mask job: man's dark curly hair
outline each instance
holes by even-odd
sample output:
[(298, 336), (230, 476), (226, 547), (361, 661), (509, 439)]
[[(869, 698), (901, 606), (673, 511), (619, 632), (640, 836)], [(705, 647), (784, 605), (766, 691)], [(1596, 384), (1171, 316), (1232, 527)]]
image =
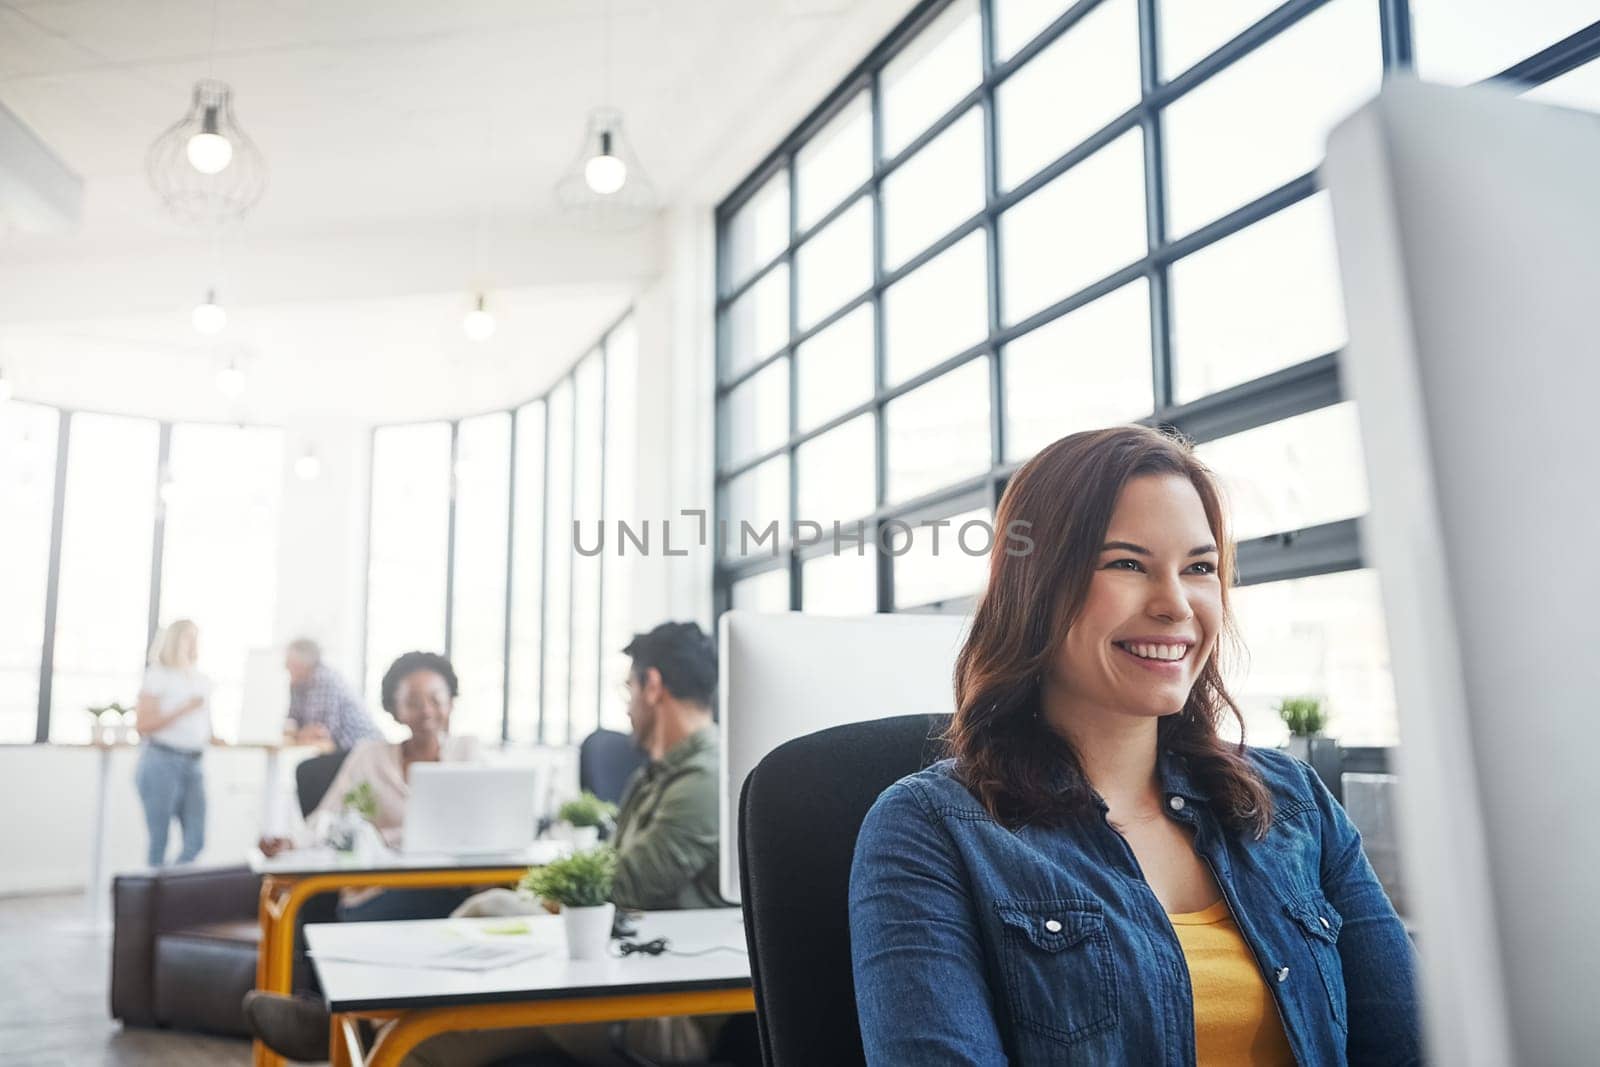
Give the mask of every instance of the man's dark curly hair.
[(424, 670), (434, 672), (444, 679), (452, 699), (459, 694), (458, 678), (449, 659), (439, 654), (420, 651), (410, 651), (397, 658), (386, 671), (381, 684), (381, 705), (391, 716), (395, 714), (396, 693), (401, 680), (413, 673)]
[(622, 651), (632, 659), (632, 671), (641, 679), (649, 668), (655, 668), (660, 672), (662, 683), (671, 695), (677, 699), (711, 708), (713, 713), (718, 676), (715, 645), (712, 639), (694, 622), (668, 622), (659, 625), (647, 633), (637, 634)]

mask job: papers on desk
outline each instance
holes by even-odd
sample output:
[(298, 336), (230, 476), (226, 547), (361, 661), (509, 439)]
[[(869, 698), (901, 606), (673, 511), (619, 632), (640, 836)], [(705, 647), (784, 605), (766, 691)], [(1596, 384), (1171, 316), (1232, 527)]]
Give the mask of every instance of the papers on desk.
[(392, 967), (457, 970), (479, 972), (515, 965), (548, 954), (556, 946), (531, 940), (526, 935), (526, 923), (519, 929), (507, 929), (499, 936), (454, 924), (440, 928), (431, 924), (412, 936), (364, 944), (352, 949), (311, 951), (320, 960), (349, 962)]

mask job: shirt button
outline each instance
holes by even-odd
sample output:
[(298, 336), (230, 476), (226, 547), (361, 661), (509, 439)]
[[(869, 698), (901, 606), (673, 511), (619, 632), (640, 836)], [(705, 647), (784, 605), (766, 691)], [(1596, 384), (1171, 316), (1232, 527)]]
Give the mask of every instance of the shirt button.
[(1057, 919), (1049, 919), (1044, 924), (1045, 929), (1051, 933), (1059, 933), (1062, 929), (1062, 925)]
[(1276, 973), (1277, 981), (1282, 984), (1287, 979), (1289, 972), (1289, 968), (1286, 966), (1282, 966)]
[(1330, 924), (1326, 918), (1318, 915), (1318, 920), (1324, 929), (1331, 929)]
[(1174, 795), (1169, 798), (1169, 805), (1172, 810), (1177, 811), (1182, 811), (1185, 806), (1185, 801), (1182, 796)]

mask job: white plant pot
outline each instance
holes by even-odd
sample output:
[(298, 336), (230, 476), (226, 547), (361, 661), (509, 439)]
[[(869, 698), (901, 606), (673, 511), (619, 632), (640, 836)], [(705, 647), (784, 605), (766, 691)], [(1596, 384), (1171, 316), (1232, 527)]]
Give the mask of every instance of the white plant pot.
[(581, 907), (562, 906), (569, 958), (573, 960), (599, 959), (604, 957), (614, 922), (615, 904), (607, 903), (599, 906)]
[(593, 826), (581, 827), (574, 826), (569, 828), (572, 842), (574, 849), (580, 851), (593, 848), (599, 843), (599, 829)]

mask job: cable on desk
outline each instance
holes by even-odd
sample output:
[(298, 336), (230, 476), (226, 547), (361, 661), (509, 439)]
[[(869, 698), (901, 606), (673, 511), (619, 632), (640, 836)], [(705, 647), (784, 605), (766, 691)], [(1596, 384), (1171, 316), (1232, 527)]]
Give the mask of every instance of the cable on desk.
[(614, 956), (621, 958), (640, 953), (652, 956), (667, 954), (683, 957), (697, 957), (720, 951), (745, 953), (747, 949), (739, 946), (717, 945), (698, 950), (687, 951), (672, 949), (669, 940), (664, 937), (659, 937), (647, 942), (623, 940), (618, 941)]

